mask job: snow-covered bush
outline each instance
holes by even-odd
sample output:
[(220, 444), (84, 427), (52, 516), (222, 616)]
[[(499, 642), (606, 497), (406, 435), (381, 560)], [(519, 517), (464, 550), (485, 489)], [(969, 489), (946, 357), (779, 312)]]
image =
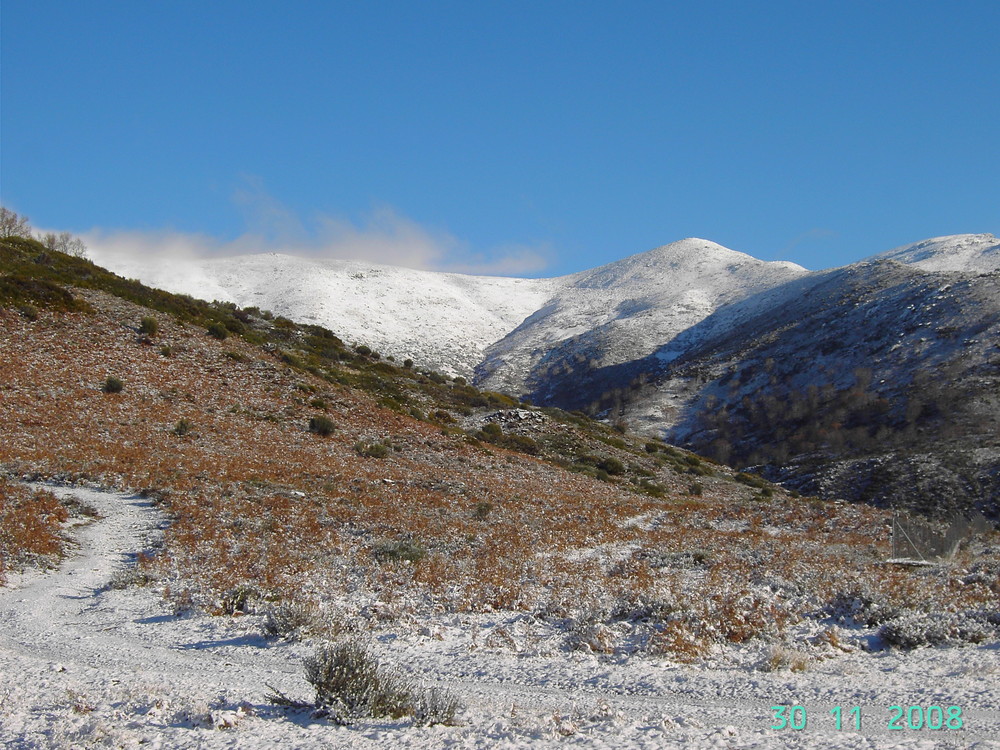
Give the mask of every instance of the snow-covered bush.
[(885, 644), (904, 649), (912, 649), (925, 646), (960, 645), (970, 643), (976, 644), (1000, 637), (1000, 613), (973, 612), (937, 612), (931, 613), (911, 612), (893, 619), (884, 624), (877, 633)]
[(462, 707), (462, 703), (455, 696), (445, 689), (435, 688), (418, 691), (413, 700), (412, 705), (413, 720), (415, 725), (422, 726), (442, 725), (453, 726), (457, 724), (457, 716)]
[(885, 597), (872, 591), (855, 589), (851, 591), (839, 593), (830, 600), (822, 612), (839, 624), (849, 626), (858, 625), (868, 627), (880, 625), (903, 614), (903, 609), (887, 601)]
[(809, 656), (801, 651), (782, 645), (771, 646), (759, 666), (761, 670), (769, 672), (788, 670), (794, 672), (802, 672), (807, 670), (810, 662)]
[(347, 723), (352, 719), (364, 717), (402, 717), (412, 711), (415, 689), (397, 671), (382, 666), (365, 646), (355, 640), (340, 644), (321, 647), (315, 654), (305, 660), (306, 679), (315, 689), (315, 704), (318, 709), (338, 722)]
[(271, 637), (292, 639), (302, 634), (316, 629), (318, 622), (317, 616), (313, 608), (305, 604), (294, 602), (284, 602), (267, 610), (263, 627), (265, 633)]

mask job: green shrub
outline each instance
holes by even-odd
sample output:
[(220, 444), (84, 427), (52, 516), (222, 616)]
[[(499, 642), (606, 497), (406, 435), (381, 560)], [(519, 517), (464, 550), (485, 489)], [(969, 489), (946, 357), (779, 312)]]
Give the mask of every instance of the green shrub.
[(502, 438), (504, 434), (502, 429), (498, 424), (490, 422), (484, 425), (481, 431), (482, 435), (480, 439), (482, 439), (494, 442)]
[(734, 479), (738, 482), (750, 487), (763, 490), (770, 487), (769, 483), (761, 477), (752, 474), (741, 472), (735, 475)]
[(229, 336), (229, 332), (225, 326), (216, 322), (212, 322), (207, 328), (207, 334), (219, 340), (224, 340)]
[(421, 545), (411, 540), (400, 540), (389, 542), (383, 542), (373, 548), (373, 555), (381, 562), (389, 561), (396, 562), (403, 561), (411, 563), (417, 563), (426, 556), (426, 549)]
[(660, 498), (665, 496), (666, 492), (665, 488), (661, 485), (649, 479), (642, 479), (638, 486), (641, 491), (652, 497)]
[(152, 337), (157, 335), (159, 330), (158, 326), (158, 322), (156, 318), (151, 316), (146, 316), (141, 319), (139, 329), (140, 333)]
[(176, 424), (172, 432), (178, 436), (183, 436), (187, 434), (191, 431), (192, 427), (191, 423), (187, 420), (182, 418)]
[(324, 437), (333, 434), (336, 428), (335, 424), (328, 417), (321, 415), (310, 418), (309, 425), (309, 431)]
[(536, 455), (541, 451), (537, 443), (527, 435), (507, 435), (501, 445), (511, 450), (530, 455)]
[(612, 457), (605, 457), (600, 459), (596, 465), (598, 469), (605, 471), (607, 474), (613, 476), (625, 474), (625, 465), (620, 461)]
[(383, 443), (368, 443), (360, 442), (355, 444), (354, 448), (358, 455), (367, 458), (384, 458), (388, 456), (389, 452), (389, 447)]
[(105, 393), (114, 394), (120, 393), (124, 387), (124, 382), (118, 378), (113, 376), (108, 376), (103, 384), (102, 389)]

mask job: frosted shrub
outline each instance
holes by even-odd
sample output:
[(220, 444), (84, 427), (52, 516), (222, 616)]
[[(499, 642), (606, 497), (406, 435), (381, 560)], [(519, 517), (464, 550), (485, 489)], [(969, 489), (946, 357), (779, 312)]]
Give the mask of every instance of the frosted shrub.
[(338, 645), (323, 647), (305, 661), (306, 680), (316, 689), (315, 707), (339, 723), (348, 723), (351, 719), (365, 717), (387, 717), (398, 718), (410, 712), (414, 697), (413, 687), (396, 671), (382, 667), (366, 647), (353, 641)]
[(264, 632), (269, 636), (279, 638), (295, 638), (301, 633), (314, 629), (317, 623), (317, 617), (309, 606), (293, 602), (288, 602), (269, 609), (266, 614), (265, 621), (263, 625)]
[(807, 670), (809, 665), (809, 656), (800, 651), (781, 645), (774, 645), (768, 651), (766, 656), (760, 665), (760, 669), (769, 672), (788, 670), (794, 672), (802, 672)]
[(891, 605), (883, 596), (870, 592), (856, 590), (839, 594), (829, 601), (823, 612), (840, 624), (848, 626), (859, 625), (870, 627), (882, 624), (902, 614), (901, 608)]
[(885, 623), (877, 633), (885, 644), (904, 649), (912, 649), (924, 646), (956, 645), (981, 643), (1000, 636), (1000, 616), (996, 613), (971, 612), (945, 613), (940, 612), (928, 613), (911, 612)]
[(413, 698), (412, 707), (414, 724), (418, 726), (446, 725), (453, 726), (457, 724), (457, 715), (462, 707), (461, 702), (447, 690), (436, 688), (421, 691)]

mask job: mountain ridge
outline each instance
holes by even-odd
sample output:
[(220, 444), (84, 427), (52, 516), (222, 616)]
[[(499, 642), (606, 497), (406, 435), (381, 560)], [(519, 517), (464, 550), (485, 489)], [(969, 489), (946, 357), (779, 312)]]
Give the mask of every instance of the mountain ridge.
[[(1000, 358), (991, 341), (1000, 341), (1000, 247), (994, 234), (968, 234), (926, 239), (835, 269), (810, 271), (791, 263), (762, 261), (706, 240), (688, 238), (593, 269), (551, 279), (476, 277), (392, 268), (355, 261), (300, 261), (272, 255), (201, 262), (197, 270), (220, 289), (237, 289), (237, 305), (270, 306), (286, 317), (320, 323), (344, 337), (469, 379), (481, 387), (623, 423), (737, 466), (757, 465), (759, 471), (810, 492), (846, 492), (847, 498), (896, 503), (906, 493), (907, 457), (948, 445), (953, 457), (906, 503), (956, 508), (968, 506), (961, 496), (995, 516), (1000, 505), (1000, 447), (988, 431), (1000, 413), (993, 395)], [(829, 478), (833, 465), (843, 461), (876, 461), (889, 484), (873, 478), (865, 488)], [(792, 402), (793, 417), (777, 407)], [(191, 274), (191, 283), (206, 283), (203, 276)]]

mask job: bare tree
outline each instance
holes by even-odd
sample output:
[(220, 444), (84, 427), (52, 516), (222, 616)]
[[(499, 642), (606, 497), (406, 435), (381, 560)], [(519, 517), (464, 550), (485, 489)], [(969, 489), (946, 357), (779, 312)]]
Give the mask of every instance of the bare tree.
[(80, 239), (76, 238), (69, 232), (62, 232), (58, 234), (50, 232), (43, 235), (40, 234), (37, 238), (47, 249), (60, 252), (77, 257), (86, 257), (86, 246)]
[(31, 229), (26, 216), (21, 216), (5, 207), (0, 206), (0, 238), (19, 237), (31, 237)]

